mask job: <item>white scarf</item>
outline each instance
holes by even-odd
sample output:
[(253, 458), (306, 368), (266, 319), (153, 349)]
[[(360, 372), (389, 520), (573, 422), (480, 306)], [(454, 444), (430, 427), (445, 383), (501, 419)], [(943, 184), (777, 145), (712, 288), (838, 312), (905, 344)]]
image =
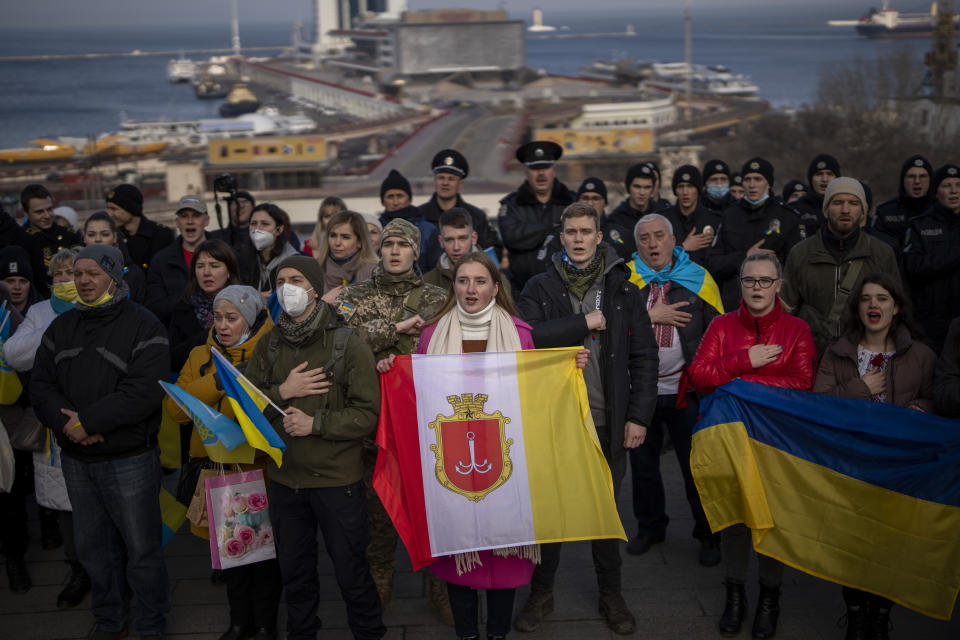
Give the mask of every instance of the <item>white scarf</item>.
[(456, 308), (444, 315), (439, 321), (427, 349), (427, 354), (451, 354), (463, 352), (462, 340), (487, 340), (485, 352), (517, 351), (522, 349), (518, 332), (512, 318), (494, 299), (485, 309), (472, 314), (464, 311), (458, 302)]

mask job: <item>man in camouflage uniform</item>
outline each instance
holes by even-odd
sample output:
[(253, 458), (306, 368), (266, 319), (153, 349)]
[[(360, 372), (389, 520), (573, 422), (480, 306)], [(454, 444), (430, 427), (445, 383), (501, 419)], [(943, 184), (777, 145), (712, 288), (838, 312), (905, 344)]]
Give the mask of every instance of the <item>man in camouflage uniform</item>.
[[(425, 282), (416, 267), (420, 249), (420, 231), (415, 225), (401, 218), (394, 218), (384, 228), (380, 238), (381, 262), (375, 267), (370, 280), (345, 287), (334, 303), (349, 326), (368, 344), (378, 361), (392, 355), (410, 354), (416, 352), (420, 332), (426, 321), (439, 311), (446, 299), (445, 290)], [(364, 481), (366, 486), (371, 540), (367, 550), (368, 561), (384, 607), (393, 599), (393, 579), (398, 534), (371, 485), (377, 454), (376, 446), (371, 444), (364, 452)], [(437, 608), (445, 622), (453, 624), (445, 584), (429, 575), (431, 603)]]

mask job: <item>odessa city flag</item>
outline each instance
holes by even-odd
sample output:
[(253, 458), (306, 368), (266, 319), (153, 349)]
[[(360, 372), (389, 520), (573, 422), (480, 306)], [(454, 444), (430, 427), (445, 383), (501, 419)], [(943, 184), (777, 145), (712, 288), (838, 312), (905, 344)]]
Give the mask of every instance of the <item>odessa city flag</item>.
[(612, 479), (593, 426), (582, 373), (574, 364), (578, 348), (489, 353), (398, 356), (391, 371), (381, 377), (382, 400), (377, 438), (380, 448), (373, 485), (404, 542), (416, 571), (441, 555), (562, 541), (626, 537), (614, 501)]
[(884, 403), (848, 399), (771, 387), (737, 380), (718, 389), (701, 404), (702, 417), (694, 428), (691, 469), (710, 525), (715, 532), (740, 522), (751, 528), (754, 547), (758, 552), (815, 576), (889, 598), (899, 604), (935, 618), (950, 620), (960, 584), (960, 432), (955, 421)]

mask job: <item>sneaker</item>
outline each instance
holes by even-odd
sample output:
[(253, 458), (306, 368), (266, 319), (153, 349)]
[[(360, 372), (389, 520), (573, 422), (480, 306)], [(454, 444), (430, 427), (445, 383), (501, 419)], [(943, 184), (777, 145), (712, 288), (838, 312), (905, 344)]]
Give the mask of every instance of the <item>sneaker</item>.
[(32, 581), (28, 571), (27, 566), (22, 557), (17, 559), (7, 559), (6, 566), (10, 591), (19, 594), (28, 592), (32, 587)]
[(552, 590), (548, 590), (532, 588), (527, 600), (514, 622), (514, 627), (517, 631), (526, 632), (532, 632), (537, 630), (540, 626), (544, 617), (553, 612), (554, 606), (554, 602)]
[(600, 593), (599, 610), (603, 616), (607, 625), (615, 634), (622, 635), (628, 635), (633, 634), (636, 630), (636, 622), (635, 618), (628, 608), (620, 592), (604, 591)]
[(705, 567), (713, 567), (720, 563), (722, 558), (719, 535), (711, 535), (700, 539), (699, 563)]
[(661, 543), (665, 540), (665, 534), (653, 536), (644, 534), (639, 534), (628, 542), (626, 549), (629, 554), (634, 555), (642, 555), (648, 552), (653, 545)]
[(57, 600), (57, 607), (61, 609), (77, 607), (86, 595), (91, 589), (91, 581), (80, 563), (72, 562), (70, 579), (65, 587), (59, 594)]

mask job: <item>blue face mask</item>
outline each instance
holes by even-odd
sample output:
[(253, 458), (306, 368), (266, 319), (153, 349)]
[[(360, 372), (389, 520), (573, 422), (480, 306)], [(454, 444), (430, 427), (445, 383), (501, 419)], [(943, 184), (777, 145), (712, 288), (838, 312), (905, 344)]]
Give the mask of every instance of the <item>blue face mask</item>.
[(725, 197), (729, 192), (729, 185), (724, 184), (722, 185), (707, 185), (706, 191), (711, 198), (715, 200), (719, 200)]
[(763, 197), (756, 201), (751, 200), (750, 198), (745, 195), (743, 199), (750, 205), (755, 206), (760, 204), (766, 201), (769, 197), (769, 191), (763, 195)]
[(250, 335), (249, 331), (243, 333), (239, 341), (233, 345), (232, 346), (231, 348), (234, 347), (241, 345), (247, 341), (249, 339)]

